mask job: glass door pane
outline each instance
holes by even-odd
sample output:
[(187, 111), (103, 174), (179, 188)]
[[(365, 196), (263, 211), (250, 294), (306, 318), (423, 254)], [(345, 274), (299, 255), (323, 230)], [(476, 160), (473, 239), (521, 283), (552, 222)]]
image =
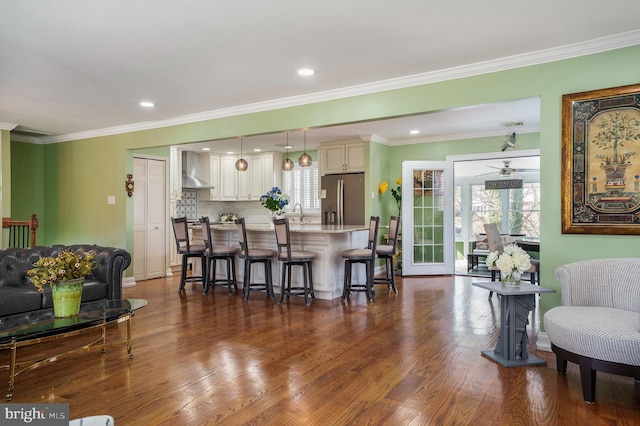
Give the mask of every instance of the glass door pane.
[(403, 218), (403, 275), (420, 275), (453, 273), (453, 189), (452, 166), (447, 162), (411, 162), (403, 162), (403, 182), (402, 193), (403, 211), (410, 213)]

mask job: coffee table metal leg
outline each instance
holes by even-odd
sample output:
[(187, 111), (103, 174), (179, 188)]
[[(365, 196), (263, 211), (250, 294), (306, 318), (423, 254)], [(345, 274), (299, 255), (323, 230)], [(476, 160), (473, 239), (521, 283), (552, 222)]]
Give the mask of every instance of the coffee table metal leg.
[(132, 315), (128, 315), (127, 318), (127, 350), (129, 359), (133, 358), (132, 348), (131, 343), (131, 323)]
[(10, 367), (10, 373), (9, 378), (8, 389), (6, 397), (6, 402), (10, 402), (12, 398), (14, 388), (15, 372), (16, 367), (17, 345), (16, 340), (14, 337), (11, 344)]

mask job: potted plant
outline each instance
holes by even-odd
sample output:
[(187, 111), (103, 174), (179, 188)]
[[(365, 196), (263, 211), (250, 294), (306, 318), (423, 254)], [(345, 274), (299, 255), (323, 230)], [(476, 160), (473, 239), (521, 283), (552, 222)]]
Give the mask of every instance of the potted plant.
[(491, 269), (499, 269), (501, 274), (501, 282), (509, 286), (520, 286), (521, 274), (531, 268), (530, 255), (521, 248), (515, 245), (506, 245), (502, 254), (500, 254), (496, 251), (489, 253), (486, 259), (486, 265)]
[(276, 215), (282, 214), (282, 210), (289, 204), (289, 195), (283, 194), (280, 188), (275, 186), (269, 191), (260, 197), (261, 204), (271, 212), (274, 219)]
[(96, 264), (93, 253), (78, 254), (64, 249), (55, 257), (41, 257), (27, 273), (32, 284), (42, 293), (46, 284), (51, 286), (55, 318), (78, 316), (85, 276), (89, 275)]

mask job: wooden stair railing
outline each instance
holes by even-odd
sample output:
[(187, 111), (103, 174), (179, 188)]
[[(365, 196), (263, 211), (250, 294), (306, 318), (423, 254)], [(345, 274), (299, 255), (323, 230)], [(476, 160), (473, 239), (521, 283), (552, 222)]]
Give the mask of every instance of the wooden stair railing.
[(2, 218), (2, 228), (9, 228), (9, 247), (21, 247), (19, 248), (34, 247), (36, 244), (36, 230), (38, 227), (38, 221), (36, 214), (32, 214), (29, 220), (20, 221), (9, 218)]

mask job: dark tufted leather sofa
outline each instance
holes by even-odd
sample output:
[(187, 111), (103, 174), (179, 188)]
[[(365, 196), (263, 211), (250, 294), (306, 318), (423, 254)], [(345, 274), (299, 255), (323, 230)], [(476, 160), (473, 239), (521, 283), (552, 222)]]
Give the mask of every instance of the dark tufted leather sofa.
[(82, 296), (82, 302), (104, 299), (120, 299), (122, 292), (122, 280), (123, 272), (131, 264), (131, 256), (126, 250), (112, 247), (104, 247), (93, 245), (56, 245), (48, 247), (40, 246), (29, 248), (14, 248), (0, 249), (0, 317), (25, 312), (29, 312), (41, 309), (52, 308), (51, 288), (45, 285), (44, 293), (39, 293), (34, 285), (30, 282), (26, 272), (31, 269), (36, 261), (42, 257), (55, 257), (61, 251), (66, 249), (75, 252), (81, 253), (90, 252), (94, 253), (97, 266), (85, 280)]

